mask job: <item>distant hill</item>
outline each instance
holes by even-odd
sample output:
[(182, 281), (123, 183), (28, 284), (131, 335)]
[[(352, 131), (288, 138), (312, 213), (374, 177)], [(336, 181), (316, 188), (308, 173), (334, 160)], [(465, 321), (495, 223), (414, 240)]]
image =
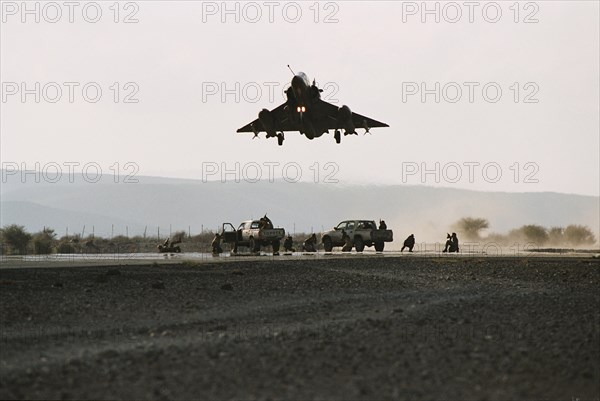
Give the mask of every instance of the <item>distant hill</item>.
[(65, 177), (58, 183), (37, 183), (32, 179), (22, 181), (19, 175), (11, 176), (1, 185), (1, 226), (14, 223), (23, 225), (30, 231), (39, 231), (45, 226), (53, 227), (61, 236), (69, 226), (69, 232), (81, 232), (85, 224), (87, 234), (94, 228), (96, 235), (109, 236), (113, 225), (115, 235), (124, 234), (127, 226), (130, 235), (141, 234), (146, 229), (149, 235), (155, 235), (159, 226), (162, 233), (190, 228), (193, 234), (205, 229), (214, 230), (223, 222), (230, 222), (236, 225), (243, 220), (259, 217), (266, 213), (276, 224), (291, 232), (309, 232), (330, 228), (343, 219), (356, 218), (385, 219), (389, 226), (395, 230), (397, 241), (413, 232), (420, 240), (442, 241), (451, 224), (463, 216), (486, 217), (490, 222), (490, 232), (504, 232), (525, 224), (539, 224), (547, 227), (580, 224), (589, 226), (597, 235), (600, 224), (600, 201), (599, 197), (554, 193), (520, 193), (480, 192), (458, 189), (400, 185), (390, 186), (290, 183), (284, 181), (248, 183), (227, 183), (153, 177), (138, 177), (139, 183), (113, 183), (111, 177), (104, 177), (97, 183), (88, 183), (80, 179), (70, 184)]

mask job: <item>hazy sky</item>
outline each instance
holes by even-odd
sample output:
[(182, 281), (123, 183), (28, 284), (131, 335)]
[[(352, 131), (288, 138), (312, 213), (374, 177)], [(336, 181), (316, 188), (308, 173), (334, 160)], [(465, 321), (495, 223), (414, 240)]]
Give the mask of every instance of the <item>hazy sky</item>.
[[(498, 191), (547, 191), (600, 195), (599, 122), (599, 2), (593, 1), (481, 2), (427, 2), (427, 14), (422, 2), (244, 2), (148, 1), (126, 2), (74, 2), (71, 9), (63, 3), (27, 2), (28, 14), (20, 2), (2, 2), (1, 49), (1, 155), (3, 166), (64, 166), (67, 162), (94, 163), (110, 174), (128, 162), (136, 163), (135, 174), (220, 180), (222, 167), (239, 172), (226, 175), (225, 180), (262, 178), (316, 180), (336, 180), (341, 184), (363, 183), (420, 184)], [(345, 137), (338, 146), (330, 134), (311, 141), (297, 133), (288, 133), (283, 148), (273, 139), (251, 139), (252, 134), (236, 134), (235, 130), (256, 118), (259, 109), (277, 107), (283, 100), (282, 90), (292, 76), (286, 65), (317, 80), (326, 100), (389, 124), (390, 128), (372, 129), (372, 135)]]

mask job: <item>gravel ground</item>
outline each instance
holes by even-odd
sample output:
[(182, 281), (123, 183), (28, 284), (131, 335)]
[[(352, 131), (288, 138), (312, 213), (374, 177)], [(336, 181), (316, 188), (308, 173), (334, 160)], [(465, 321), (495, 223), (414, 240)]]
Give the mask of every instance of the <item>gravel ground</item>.
[(599, 258), (532, 258), (380, 257), (375, 256), (306, 260), (292, 260), (285, 257), (222, 263), (151, 264), (144, 266), (88, 266), (0, 270), (0, 399), (343, 399), (368, 400), (393, 399), (528, 400), (598, 400), (600, 396), (600, 325)]

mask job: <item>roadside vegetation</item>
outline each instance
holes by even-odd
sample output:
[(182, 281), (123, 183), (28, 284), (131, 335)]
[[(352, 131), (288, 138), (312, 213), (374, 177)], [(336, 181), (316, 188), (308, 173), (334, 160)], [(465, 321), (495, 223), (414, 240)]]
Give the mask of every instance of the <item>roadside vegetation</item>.
[[(2, 255), (39, 255), (58, 254), (131, 253), (150, 253), (157, 252), (157, 246), (164, 243), (167, 237), (147, 236), (134, 236), (130, 237), (119, 235), (109, 238), (105, 238), (91, 234), (83, 237), (79, 234), (69, 235), (58, 237), (54, 229), (45, 227), (41, 232), (29, 233), (24, 226), (13, 224), (0, 228), (0, 249)], [(196, 234), (190, 235), (184, 230), (173, 232), (170, 237), (171, 241), (181, 239), (180, 247), (183, 252), (211, 252), (211, 245), (215, 232), (211, 230)], [(299, 249), (303, 240), (311, 234), (297, 233), (294, 237), (294, 248)]]
[[(37, 233), (29, 233), (23, 226), (12, 224), (0, 228), (0, 247), (2, 255), (27, 255), (115, 253), (148, 253), (157, 252), (157, 246), (165, 241), (166, 237), (159, 238), (155, 236), (134, 236), (130, 237), (119, 235), (109, 238), (92, 235), (83, 237), (79, 234), (58, 237), (54, 229), (47, 227)], [(589, 227), (574, 224), (563, 227), (546, 227), (531, 224), (510, 230), (507, 234), (491, 233), (483, 235), (491, 226), (487, 219), (479, 217), (463, 217), (449, 227), (464, 241), (493, 242), (503, 246), (509, 246), (515, 243), (534, 244), (537, 249), (544, 246), (559, 248), (589, 248), (597, 243), (597, 238)], [(170, 237), (171, 241), (181, 239), (180, 247), (183, 252), (211, 252), (211, 245), (215, 232), (208, 231), (190, 236), (187, 231), (175, 231)], [(300, 251), (302, 242), (311, 234), (308, 233), (296, 233), (293, 237), (293, 247)]]
[(469, 241), (477, 241), (494, 242), (500, 245), (511, 245), (515, 243), (529, 243), (534, 244), (538, 247), (543, 246), (580, 248), (581, 247), (588, 247), (596, 244), (597, 239), (591, 229), (587, 226), (571, 224), (565, 227), (552, 227), (548, 228), (538, 225), (529, 224), (510, 230), (507, 234), (491, 233), (486, 236), (482, 236), (482, 231), (487, 230), (490, 226), (488, 220), (483, 218), (464, 217), (453, 224), (451, 228), (460, 236)]

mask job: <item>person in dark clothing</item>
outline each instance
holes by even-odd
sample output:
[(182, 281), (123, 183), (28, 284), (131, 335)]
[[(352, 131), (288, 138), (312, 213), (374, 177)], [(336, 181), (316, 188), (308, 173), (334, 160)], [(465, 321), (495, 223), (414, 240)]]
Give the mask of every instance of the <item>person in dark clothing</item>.
[(293, 247), (293, 240), (291, 235), (288, 235), (284, 241), (284, 245), (283, 243), (285, 253), (286, 252), (295, 252), (295, 250)]
[(274, 227), (272, 221), (268, 218), (266, 214), (265, 215), (265, 216), (261, 218), (260, 219), (260, 228), (267, 229), (271, 229)]
[(349, 252), (352, 250), (353, 244), (352, 240), (349, 235), (344, 231), (346, 230), (342, 230), (342, 241), (344, 242), (344, 246), (342, 248), (342, 252)]
[(380, 220), (379, 225), (379, 229), (387, 230), (387, 226), (384, 220)]
[(452, 253), (453, 252), (459, 253), (459, 241), (455, 232), (451, 234), (453, 235), (447, 234), (447, 239), (443, 253), (448, 252)]
[(409, 252), (413, 252), (413, 248), (415, 244), (415, 239), (414, 234), (410, 234), (405, 240), (401, 249), (401, 253), (406, 248), (410, 249), (409, 250)]
[(173, 247), (181, 243), (182, 241), (182, 236), (179, 236), (175, 238), (171, 241), (171, 247)]
[(216, 233), (211, 244), (212, 248), (212, 253), (215, 255), (219, 254), (223, 252), (223, 250), (221, 246), (221, 235), (218, 233)]
[(308, 252), (316, 252), (316, 245), (317, 241), (316, 234), (313, 233), (310, 237), (305, 240), (303, 244), (303, 251)]

